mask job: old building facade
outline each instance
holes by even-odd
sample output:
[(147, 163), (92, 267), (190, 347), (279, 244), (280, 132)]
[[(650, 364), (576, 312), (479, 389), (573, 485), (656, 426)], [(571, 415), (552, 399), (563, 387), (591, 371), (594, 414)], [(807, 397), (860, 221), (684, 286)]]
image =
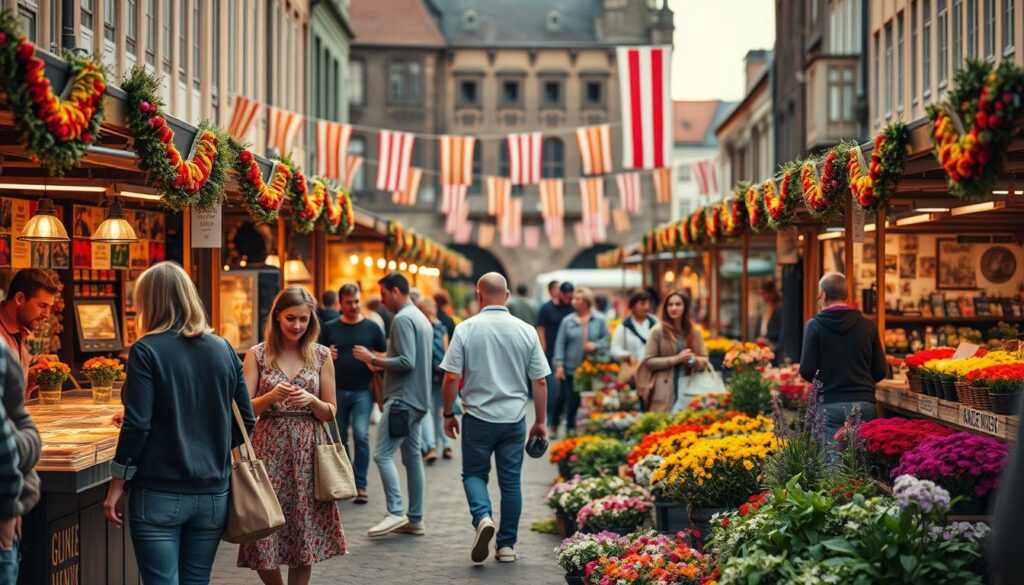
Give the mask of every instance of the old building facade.
[(673, 120), (674, 147), (673, 162), (675, 168), (673, 198), (671, 209), (671, 217), (684, 217), (703, 205), (719, 199), (728, 187), (726, 179), (716, 175), (712, 182), (709, 176), (708, 194), (701, 194), (696, 165), (706, 160), (713, 169), (719, 155), (716, 128), (737, 103), (718, 100), (702, 101), (675, 101)]
[(773, 109), (773, 98), (771, 88), (773, 52), (764, 50), (752, 50), (745, 56), (745, 70), (747, 91), (744, 97), (715, 129), (719, 148), (719, 181), (724, 183), (723, 192), (729, 190), (740, 181), (759, 181), (769, 176), (774, 168)]

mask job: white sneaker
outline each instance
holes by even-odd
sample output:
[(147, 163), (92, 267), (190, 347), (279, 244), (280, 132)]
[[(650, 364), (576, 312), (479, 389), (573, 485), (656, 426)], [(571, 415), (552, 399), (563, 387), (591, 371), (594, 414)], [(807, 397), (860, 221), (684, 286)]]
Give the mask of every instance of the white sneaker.
[(425, 526), (424, 522), (415, 523), (410, 521), (406, 524), (394, 530), (394, 534), (406, 534), (418, 536), (422, 536), (425, 535)]
[(383, 520), (368, 531), (368, 537), (377, 537), (386, 535), (393, 532), (409, 523), (408, 517), (404, 515), (399, 516), (388, 514)]
[(495, 526), (491, 518), (485, 516), (478, 524), (476, 528), (476, 536), (471, 554), (471, 558), (474, 563), (481, 563), (485, 561), (488, 555), (489, 549), (489, 544), (495, 533)]
[(495, 557), (499, 562), (508, 563), (515, 562), (517, 559), (517, 555), (515, 549), (512, 547), (502, 547), (497, 549)]

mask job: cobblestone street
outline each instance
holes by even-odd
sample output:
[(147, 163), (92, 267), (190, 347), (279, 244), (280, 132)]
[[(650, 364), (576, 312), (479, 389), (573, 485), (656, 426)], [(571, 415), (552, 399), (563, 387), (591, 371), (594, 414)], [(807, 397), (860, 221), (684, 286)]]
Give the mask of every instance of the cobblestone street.
[[(426, 467), (427, 497), (425, 520), (427, 531), (426, 536), (392, 535), (377, 539), (367, 538), (367, 529), (384, 517), (385, 509), (379, 474), (371, 459), (369, 475), (370, 504), (362, 506), (347, 502), (339, 504), (350, 554), (315, 565), (312, 584), (365, 584), (376, 583), (392, 585), (417, 583), (458, 584), (497, 583), (537, 584), (544, 585), (563, 582), (562, 573), (553, 560), (552, 549), (560, 542), (556, 536), (531, 532), (529, 524), (550, 514), (542, 499), (556, 471), (545, 459), (536, 460), (526, 457), (523, 472), (523, 510), (517, 547), (518, 561), (510, 564), (498, 563), (493, 557), (477, 567), (470, 560), (473, 532), (461, 480), (460, 445), (455, 443), (455, 459), (448, 461), (439, 458), (433, 466)], [(256, 572), (236, 567), (238, 545), (222, 543), (216, 560), (212, 582), (216, 585), (247, 585), (259, 582)], [(492, 504), (497, 515), (499, 503), (496, 477), (492, 469), (490, 485)]]

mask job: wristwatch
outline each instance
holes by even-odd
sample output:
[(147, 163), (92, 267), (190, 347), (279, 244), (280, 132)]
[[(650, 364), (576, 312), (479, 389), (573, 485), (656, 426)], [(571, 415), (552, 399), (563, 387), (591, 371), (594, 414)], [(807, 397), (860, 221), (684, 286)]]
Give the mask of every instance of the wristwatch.
[(374, 366), (378, 365), (377, 364), (377, 357), (375, 356), (371, 358), (371, 360), (370, 364)]
[(453, 419), (455, 418), (455, 414), (453, 413), (443, 413), (443, 418), (448, 419)]

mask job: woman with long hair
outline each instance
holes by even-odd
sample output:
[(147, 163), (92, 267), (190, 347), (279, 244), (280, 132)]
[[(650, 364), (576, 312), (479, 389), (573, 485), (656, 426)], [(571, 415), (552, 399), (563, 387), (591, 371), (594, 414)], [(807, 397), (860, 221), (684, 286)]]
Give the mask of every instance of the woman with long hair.
[(432, 411), (425, 417), (421, 432), (422, 438), (424, 462), (429, 465), (435, 463), (440, 453), (446, 459), (452, 459), (453, 453), (448, 439), (443, 430), (442, 388), (443, 374), (440, 369), (440, 365), (447, 350), (449, 340), (446, 327), (439, 319), (437, 304), (434, 298), (429, 296), (420, 297), (417, 306), (430, 322), (433, 328), (432, 349), (432, 374), (431, 407)]
[(128, 490), (131, 539), (143, 582), (147, 585), (208, 583), (214, 559), (227, 519), (232, 447), (243, 441), (232, 414), (232, 402), (237, 405), (249, 433), (255, 422), (241, 362), (227, 340), (212, 334), (198, 293), (190, 276), (177, 264), (162, 261), (143, 272), (134, 287), (134, 303), (138, 310), (138, 328), (141, 336), (131, 346), (122, 398), (125, 410), (104, 508), (107, 519), (120, 528), (124, 520), (124, 495)]
[(238, 566), (255, 569), (265, 585), (284, 585), (280, 566), (288, 566), (288, 585), (309, 584), (313, 564), (346, 553), (347, 546), (336, 502), (318, 502), (314, 496), (314, 460), (318, 437), (324, 432), (322, 423), (335, 419), (336, 403), (334, 366), (328, 348), (316, 343), (321, 325), (315, 316), (316, 302), (309, 292), (300, 287), (289, 287), (280, 292), (275, 299), (265, 327), (265, 341), (253, 347), (245, 357), (244, 371), (255, 412), (259, 417), (252, 440), (257, 457), (264, 462), (287, 523), (280, 530), (258, 541), (240, 546)]
[(703, 370), (708, 364), (708, 356), (701, 334), (693, 325), (691, 319), (690, 298), (681, 291), (673, 291), (666, 296), (661, 306), (660, 322), (652, 328), (647, 341), (646, 356), (637, 377), (638, 390), (648, 411), (665, 412), (677, 410), (680, 403), (679, 399), (685, 391), (686, 378), (695, 371)]
[(558, 395), (557, 402), (553, 410), (554, 415), (549, 423), (552, 429), (557, 431), (560, 414), (565, 413), (567, 434), (573, 434), (575, 430), (577, 412), (580, 402), (579, 394), (574, 390), (574, 373), (588, 354), (609, 349), (609, 336), (607, 326), (604, 320), (593, 313), (595, 302), (595, 295), (587, 286), (575, 289), (572, 300), (574, 312), (564, 317), (559, 326), (556, 338), (553, 362), (555, 369), (555, 378), (561, 383), (561, 391)]

